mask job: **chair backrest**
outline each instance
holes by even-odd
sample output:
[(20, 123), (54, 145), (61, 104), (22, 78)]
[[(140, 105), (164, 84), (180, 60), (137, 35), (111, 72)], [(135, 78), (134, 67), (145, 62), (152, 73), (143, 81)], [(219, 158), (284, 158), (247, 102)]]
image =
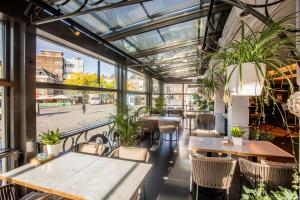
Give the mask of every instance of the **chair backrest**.
[(120, 146), (119, 148), (114, 150), (110, 155), (109, 157), (118, 158), (127, 160), (138, 161), (148, 163), (150, 155), (148, 150), (146, 148), (134, 147), (130, 147)]
[(143, 118), (140, 122), (141, 124), (141, 128), (143, 132), (151, 132), (155, 131), (158, 126), (158, 122), (155, 120), (143, 120)]
[(207, 125), (211, 124), (213, 122), (214, 116), (213, 114), (207, 113), (201, 113), (200, 116), (200, 123)]
[(228, 189), (230, 188), (236, 164), (236, 161), (230, 158), (217, 158), (200, 156), (200, 157), (191, 156), (192, 173), (192, 177), (195, 183), (200, 186), (209, 188), (224, 189)]
[(9, 184), (7, 185), (1, 186), (0, 189), (0, 199), (3, 200), (17, 200), (16, 192), (15, 187), (13, 184)]
[(177, 129), (178, 123), (173, 121), (158, 121), (158, 124), (160, 133), (172, 133)]
[(80, 143), (77, 145), (75, 147), (74, 151), (77, 152), (89, 154), (94, 155), (101, 156), (103, 155), (105, 150), (105, 146), (102, 144), (94, 142), (83, 142), (85, 143)]
[(252, 187), (257, 187), (259, 183), (264, 183), (267, 189), (269, 190), (278, 189), (278, 186), (282, 186), (286, 187), (291, 186), (293, 173), (293, 166), (289, 165), (271, 165), (252, 162), (248, 160), (241, 158), (239, 160), (240, 170), (244, 177), (248, 180)]

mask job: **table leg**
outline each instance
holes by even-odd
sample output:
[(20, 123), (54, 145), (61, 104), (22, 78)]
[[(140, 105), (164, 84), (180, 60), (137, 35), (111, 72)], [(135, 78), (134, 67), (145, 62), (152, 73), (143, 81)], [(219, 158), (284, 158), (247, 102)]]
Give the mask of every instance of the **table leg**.
[(191, 118), (189, 118), (189, 135), (191, 135)]

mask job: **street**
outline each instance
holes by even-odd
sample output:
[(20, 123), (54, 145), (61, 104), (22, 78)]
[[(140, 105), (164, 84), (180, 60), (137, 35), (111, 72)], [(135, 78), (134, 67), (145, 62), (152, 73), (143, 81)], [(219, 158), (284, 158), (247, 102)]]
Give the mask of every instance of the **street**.
[(44, 108), (40, 109), (40, 113), (37, 116), (37, 137), (43, 132), (49, 130), (53, 130), (57, 128), (62, 132), (73, 130), (82, 127), (92, 124), (96, 122), (101, 121), (110, 117), (116, 113), (116, 105), (112, 104), (93, 105), (87, 104), (86, 107), (86, 111), (84, 116), (82, 110), (82, 105), (66, 106), (55, 107), (49, 108)]

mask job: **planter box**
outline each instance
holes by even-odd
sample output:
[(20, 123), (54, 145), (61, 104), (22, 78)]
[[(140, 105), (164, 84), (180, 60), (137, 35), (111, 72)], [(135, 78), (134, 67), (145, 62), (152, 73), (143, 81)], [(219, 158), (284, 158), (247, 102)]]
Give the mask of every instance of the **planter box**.
[(60, 144), (57, 144), (53, 145), (46, 145), (47, 149), (47, 154), (49, 155), (53, 155), (55, 157), (59, 155), (60, 149)]
[[(243, 63), (241, 69), (241, 73), (240, 73), (240, 67), (235, 65), (232, 65), (228, 66), (227, 71), (227, 79), (231, 73), (231, 77), (229, 81), (229, 84), (230, 94), (234, 96), (260, 96), (264, 85), (264, 77), (266, 73), (266, 65), (260, 62), (260, 66), (263, 73), (263, 75), (262, 76), (261, 72), (255, 64), (256, 63)], [(240, 78), (240, 74), (242, 75), (242, 81)]]
[(242, 144), (243, 138), (241, 137), (232, 137), (232, 141), (234, 145), (237, 145), (241, 146)]

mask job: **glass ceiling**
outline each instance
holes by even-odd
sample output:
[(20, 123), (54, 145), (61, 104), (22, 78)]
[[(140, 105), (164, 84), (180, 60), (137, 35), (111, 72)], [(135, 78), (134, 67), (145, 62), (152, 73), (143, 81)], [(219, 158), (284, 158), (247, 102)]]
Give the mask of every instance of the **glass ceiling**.
[[(125, 32), (124, 38), (110, 42), (123, 51), (131, 55), (144, 63), (154, 63), (150, 67), (155, 70), (162, 70), (171, 63), (173, 67), (179, 66), (182, 64), (192, 63), (196, 69), (199, 52), (202, 46), (201, 40), (204, 36), (207, 20), (206, 16), (201, 18), (192, 20), (168, 26), (162, 27), (138, 34), (127, 36)], [(100, 36), (105, 36), (113, 34), (117, 31), (130, 29), (131, 27), (149, 23), (154, 20), (163, 19), (190, 11), (196, 11), (200, 9), (200, 0), (154, 0), (141, 3), (131, 4), (131, 5), (100, 11), (91, 12), (86, 14), (70, 18), (72, 19)], [(65, 14), (71, 13), (77, 11), (81, 11), (114, 3), (120, 2), (120, 0), (72, 0), (70, 1), (62, 0), (50, 1), (52, 6)], [(220, 17), (220, 13), (212, 15), (211, 22), (216, 28)], [(208, 7), (209, 1), (205, 0), (202, 5), (202, 9)], [(143, 52), (147, 52), (147, 56), (138, 56), (143, 54)], [(162, 48), (167, 49), (164, 51), (156, 51)], [(192, 45), (185, 45), (188, 41)], [(48, 0), (43, 1), (48, 2)]]

